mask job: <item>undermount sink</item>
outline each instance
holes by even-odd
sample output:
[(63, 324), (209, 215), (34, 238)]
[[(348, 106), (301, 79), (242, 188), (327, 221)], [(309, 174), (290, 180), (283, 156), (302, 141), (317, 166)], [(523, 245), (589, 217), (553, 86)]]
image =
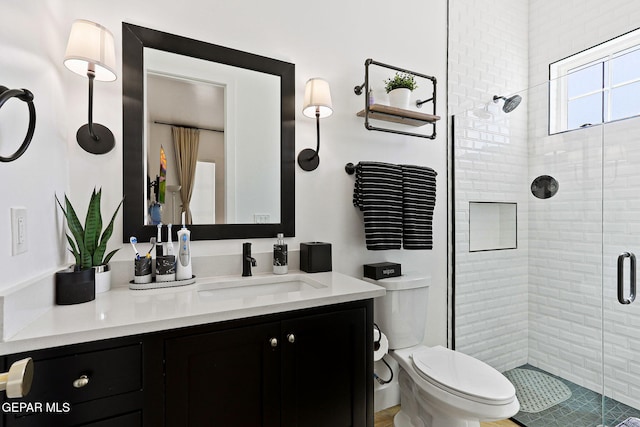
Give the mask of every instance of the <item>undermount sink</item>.
[(213, 297), (220, 300), (236, 299), (241, 298), (271, 298), (275, 299), (301, 297), (313, 293), (319, 292), (328, 287), (302, 274), (290, 274), (281, 276), (255, 276), (251, 277), (235, 278), (227, 280), (214, 280), (198, 283), (197, 290), (200, 296), (205, 297)]

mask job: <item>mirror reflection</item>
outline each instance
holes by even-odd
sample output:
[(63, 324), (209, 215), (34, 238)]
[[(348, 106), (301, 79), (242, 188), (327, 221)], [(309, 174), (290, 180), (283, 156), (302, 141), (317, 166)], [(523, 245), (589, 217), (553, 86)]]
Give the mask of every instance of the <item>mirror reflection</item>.
[(123, 132), (124, 242), (133, 235), (143, 242), (156, 234), (156, 223), (181, 223), (183, 214), (192, 232), (192, 240), (230, 239), (272, 237), (279, 233), (295, 236), (295, 66), (290, 63), (143, 27), (122, 23)]
[(270, 223), (280, 223), (279, 159), (280, 131), (280, 78), (276, 76), (145, 47), (144, 54), (146, 99), (145, 107), (146, 117), (147, 187), (148, 205), (145, 224), (181, 223), (183, 214), (187, 224)]

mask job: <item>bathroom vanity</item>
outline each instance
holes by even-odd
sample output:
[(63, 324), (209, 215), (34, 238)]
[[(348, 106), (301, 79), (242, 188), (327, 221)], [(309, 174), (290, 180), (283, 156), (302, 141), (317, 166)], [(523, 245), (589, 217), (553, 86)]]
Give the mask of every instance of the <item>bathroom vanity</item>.
[(373, 355), (372, 344), (373, 298), (385, 294), (382, 288), (336, 273), (330, 273), (292, 274), (274, 280), (274, 275), (260, 275), (245, 279), (207, 280), (182, 288), (134, 291), (121, 287), (100, 295), (92, 302), (71, 307), (57, 306), (13, 337), (0, 345), (3, 349), (24, 349), (2, 356), (4, 367), (24, 357), (34, 358), (35, 372), (31, 393), (23, 399), (5, 399), (4, 404), (19, 402), (31, 403), (18, 411), (2, 410), (3, 426), (207, 426), (211, 425), (238, 426), (373, 426)]

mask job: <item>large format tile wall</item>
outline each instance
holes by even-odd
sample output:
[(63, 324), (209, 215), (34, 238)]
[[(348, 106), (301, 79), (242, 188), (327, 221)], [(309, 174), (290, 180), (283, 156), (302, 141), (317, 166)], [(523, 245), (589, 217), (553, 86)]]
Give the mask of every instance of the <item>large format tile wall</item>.
[[(480, 359), (502, 371), (527, 362), (527, 215), (527, 107), (524, 101), (510, 116), (500, 111), (501, 104), (492, 103), (493, 94), (508, 95), (527, 87), (527, 3), (504, 0), (452, 0), (449, 4), (449, 110), (455, 117), (454, 149), (455, 153), (455, 228), (456, 260), (455, 283), (456, 294), (455, 339), (456, 349)], [(518, 220), (518, 249), (469, 253), (469, 201), (517, 202)]]

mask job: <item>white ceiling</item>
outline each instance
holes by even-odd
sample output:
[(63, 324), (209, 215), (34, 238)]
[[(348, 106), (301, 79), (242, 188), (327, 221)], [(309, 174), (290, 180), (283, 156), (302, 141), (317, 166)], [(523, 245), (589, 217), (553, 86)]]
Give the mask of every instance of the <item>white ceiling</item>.
[(149, 121), (157, 121), (180, 125), (224, 130), (224, 87), (219, 85), (191, 80), (187, 80), (173, 77), (154, 74), (147, 74), (147, 104)]

